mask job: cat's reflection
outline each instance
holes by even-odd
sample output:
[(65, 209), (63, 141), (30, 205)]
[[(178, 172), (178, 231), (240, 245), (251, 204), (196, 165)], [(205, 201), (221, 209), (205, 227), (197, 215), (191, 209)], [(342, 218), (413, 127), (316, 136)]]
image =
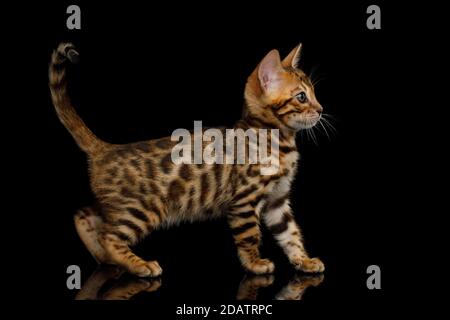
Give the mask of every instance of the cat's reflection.
[(140, 278), (131, 276), (126, 272), (118, 267), (114, 266), (104, 266), (102, 265), (92, 274), (75, 297), (76, 300), (128, 300), (142, 292), (153, 292), (159, 289), (161, 285), (161, 278)]
[[(118, 267), (112, 266), (100, 266), (89, 278), (75, 297), (76, 300), (128, 300), (142, 292), (153, 292), (159, 289), (161, 285), (161, 278), (138, 278), (130, 275)], [(275, 300), (301, 300), (306, 289), (311, 286), (317, 286), (322, 282), (324, 278), (323, 274), (317, 275), (299, 275), (297, 274), (275, 296)], [(245, 275), (239, 286), (238, 291), (236, 296), (237, 300), (256, 300), (260, 289), (271, 286), (274, 281), (274, 275)]]
[[(275, 300), (301, 300), (306, 289), (311, 286), (317, 287), (322, 282), (324, 278), (323, 274), (313, 275), (296, 275), (289, 281), (289, 283), (280, 290), (275, 296)], [(246, 275), (240, 284), (237, 295), (237, 300), (256, 300), (259, 290), (266, 287), (271, 286), (274, 281), (274, 275), (254, 275), (250, 276)]]

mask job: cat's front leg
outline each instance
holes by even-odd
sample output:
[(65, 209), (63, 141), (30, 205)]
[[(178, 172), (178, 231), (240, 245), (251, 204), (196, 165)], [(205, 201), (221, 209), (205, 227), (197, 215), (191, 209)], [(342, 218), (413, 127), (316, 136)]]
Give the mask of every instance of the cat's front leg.
[(260, 256), (259, 247), (261, 240), (261, 234), (258, 217), (253, 206), (249, 204), (237, 206), (230, 209), (228, 220), (238, 252), (239, 259), (244, 268), (249, 271), (256, 274), (265, 274), (274, 272), (274, 263), (267, 259), (262, 259)]
[(317, 258), (310, 258), (304, 248), (303, 244), (301, 231), (293, 216), (292, 211), (289, 205), (289, 200), (286, 198), (281, 198), (266, 204), (264, 212), (262, 213), (264, 221), (268, 228), (272, 233), (275, 238), (286, 254), (289, 260), (294, 266), (298, 270), (312, 273), (323, 272), (325, 268), (321, 260)]

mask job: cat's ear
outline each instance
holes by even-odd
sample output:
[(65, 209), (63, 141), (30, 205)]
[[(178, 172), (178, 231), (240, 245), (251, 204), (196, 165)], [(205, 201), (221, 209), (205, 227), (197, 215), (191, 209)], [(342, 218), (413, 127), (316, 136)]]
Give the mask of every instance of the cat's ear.
[(271, 91), (277, 88), (280, 81), (280, 76), (283, 71), (282, 64), (281, 66), (280, 56), (278, 51), (274, 49), (269, 52), (263, 59), (259, 65), (258, 72), (258, 77), (262, 88), (266, 91)]
[(299, 45), (294, 48), (282, 62), (282, 65), (285, 67), (290, 67), (297, 68), (301, 56), (302, 44), (300, 43)]

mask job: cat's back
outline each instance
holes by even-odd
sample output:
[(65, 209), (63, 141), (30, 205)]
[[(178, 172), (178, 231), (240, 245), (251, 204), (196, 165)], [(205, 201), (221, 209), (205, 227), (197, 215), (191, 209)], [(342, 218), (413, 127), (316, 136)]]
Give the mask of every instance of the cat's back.
[(144, 180), (151, 180), (155, 181), (162, 180), (166, 181), (173, 174), (174, 164), (171, 158), (171, 153), (172, 147), (176, 144), (168, 137), (159, 139), (119, 145), (111, 145), (89, 156), (89, 163), (91, 183), (94, 192), (99, 186), (104, 187), (113, 187), (122, 186), (130, 188), (138, 187), (138, 184)]

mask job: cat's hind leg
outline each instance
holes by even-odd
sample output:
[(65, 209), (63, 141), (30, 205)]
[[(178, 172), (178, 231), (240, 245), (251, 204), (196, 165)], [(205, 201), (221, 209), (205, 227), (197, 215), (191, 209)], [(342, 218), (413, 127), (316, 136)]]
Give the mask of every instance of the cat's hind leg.
[(141, 208), (129, 207), (122, 209), (116, 208), (116, 210), (108, 213), (108, 217), (104, 224), (100, 237), (100, 242), (107, 254), (110, 262), (118, 265), (126, 269), (131, 273), (141, 277), (156, 277), (162, 274), (162, 270), (157, 261), (145, 261), (131, 251), (130, 246), (135, 244), (155, 229), (157, 225), (161, 223), (161, 218), (164, 214), (162, 209), (154, 203), (145, 210)]
[(80, 238), (88, 250), (94, 258), (98, 263), (107, 263), (108, 261), (106, 252), (102, 246), (99, 241), (99, 232), (102, 228), (103, 222), (99, 209), (95, 206), (89, 206), (91, 207), (86, 207), (80, 210), (75, 214), (74, 219), (75, 224), (77, 232)]

